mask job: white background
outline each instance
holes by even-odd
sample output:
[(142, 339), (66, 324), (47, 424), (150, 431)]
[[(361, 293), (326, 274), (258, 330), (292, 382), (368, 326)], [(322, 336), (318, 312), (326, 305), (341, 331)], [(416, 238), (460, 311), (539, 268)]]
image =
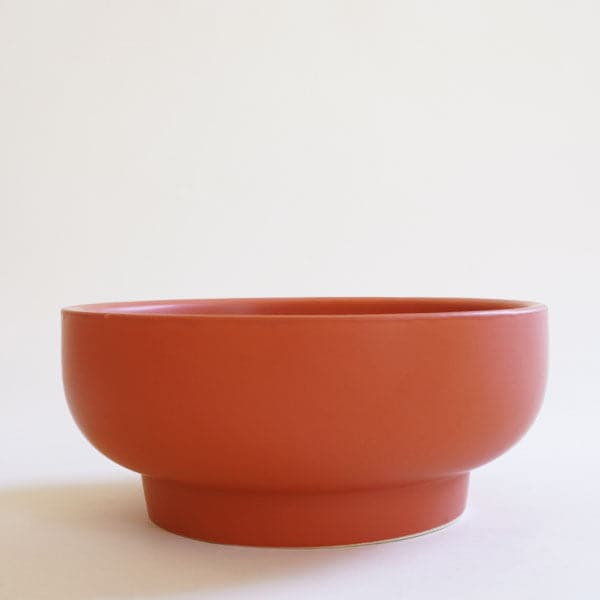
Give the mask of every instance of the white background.
[[(10, 600), (120, 598), (399, 598), (416, 599), (597, 598), (600, 524), (599, 447), (600, 223), (600, 6), (595, 0), (413, 1), (395, 0), (295, 1), (3, 1), (0, 7), (0, 598)], [(210, 545), (170, 535), (147, 523), (138, 478), (99, 455), (79, 434), (66, 408), (60, 381), (59, 307), (83, 302), (180, 297), (286, 296), (293, 295), (446, 295), (531, 299), (548, 303), (551, 317), (551, 371), (545, 406), (530, 434), (507, 455), (473, 473), (469, 509), (460, 522), (442, 532), (404, 542), (335, 550), (267, 550)]]

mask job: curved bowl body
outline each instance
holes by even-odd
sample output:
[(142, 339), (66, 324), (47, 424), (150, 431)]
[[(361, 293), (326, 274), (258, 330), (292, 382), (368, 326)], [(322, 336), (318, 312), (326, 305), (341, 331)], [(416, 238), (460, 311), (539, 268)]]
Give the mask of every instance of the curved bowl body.
[(88, 305), (63, 310), (63, 375), (67, 400), (76, 422), (92, 444), (115, 461), (143, 475), (150, 518), (167, 529), (207, 540), (258, 545), (328, 545), (364, 542), (413, 534), (438, 527), (458, 516), (464, 507), (468, 471), (503, 453), (523, 435), (538, 413), (545, 385), (547, 360), (547, 308), (537, 303), (495, 300), (380, 298), (310, 298), (299, 299), (189, 300)]

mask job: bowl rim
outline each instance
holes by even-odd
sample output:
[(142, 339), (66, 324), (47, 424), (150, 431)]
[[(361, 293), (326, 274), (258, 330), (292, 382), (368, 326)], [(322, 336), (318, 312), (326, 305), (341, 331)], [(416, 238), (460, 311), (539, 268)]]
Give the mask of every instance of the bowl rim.
[[(105, 318), (162, 319), (232, 319), (279, 320), (286, 319), (301, 320), (330, 319), (335, 320), (378, 319), (418, 319), (508, 316), (547, 311), (547, 306), (539, 302), (504, 299), (500, 298), (421, 296), (417, 297), (389, 296), (308, 296), (286, 297), (245, 297), (168, 299), (125, 301), (72, 305), (61, 309), (62, 316), (80, 316)], [(399, 304), (432, 303), (448, 304), (450, 309), (429, 311), (389, 312), (315, 312), (306, 313), (270, 312), (167, 312), (174, 308), (192, 304), (205, 303), (217, 305), (264, 304), (291, 303), (327, 306), (336, 303), (348, 304), (349, 308), (366, 302), (370, 303), (385, 302), (395, 302)], [(481, 307), (463, 309), (450, 307), (457, 307), (461, 305), (477, 304)], [(166, 311), (156, 312), (147, 309), (160, 309), (161, 305)]]

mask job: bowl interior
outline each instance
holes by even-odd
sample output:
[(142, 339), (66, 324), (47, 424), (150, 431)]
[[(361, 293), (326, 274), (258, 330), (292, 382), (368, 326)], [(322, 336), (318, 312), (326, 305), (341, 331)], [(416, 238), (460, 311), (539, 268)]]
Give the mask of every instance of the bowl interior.
[(532, 302), (490, 299), (448, 298), (355, 298), (261, 298), (239, 299), (181, 300), (147, 301), (84, 305), (67, 309), (76, 311), (109, 314), (187, 315), (194, 316), (207, 315), (248, 315), (267, 316), (285, 315), (296, 316), (307, 315), (320, 316), (385, 315), (408, 315), (415, 314), (513, 311), (533, 308), (540, 305)]

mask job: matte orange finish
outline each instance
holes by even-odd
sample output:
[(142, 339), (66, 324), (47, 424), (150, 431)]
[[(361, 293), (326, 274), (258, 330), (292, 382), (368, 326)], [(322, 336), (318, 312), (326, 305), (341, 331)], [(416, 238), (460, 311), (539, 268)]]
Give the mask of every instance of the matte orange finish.
[(464, 509), (469, 471), (503, 453), (525, 433), (539, 410), (545, 386), (547, 362), (547, 309), (542, 304), (504, 300), (397, 298), (308, 298), (290, 299), (184, 300), (87, 305), (63, 309), (63, 372), (66, 395), (75, 420), (90, 442), (113, 460), (142, 474), (149, 515), (159, 525), (183, 535), (217, 542), (282, 546), (351, 544), (405, 536), (436, 528), (456, 518)]

